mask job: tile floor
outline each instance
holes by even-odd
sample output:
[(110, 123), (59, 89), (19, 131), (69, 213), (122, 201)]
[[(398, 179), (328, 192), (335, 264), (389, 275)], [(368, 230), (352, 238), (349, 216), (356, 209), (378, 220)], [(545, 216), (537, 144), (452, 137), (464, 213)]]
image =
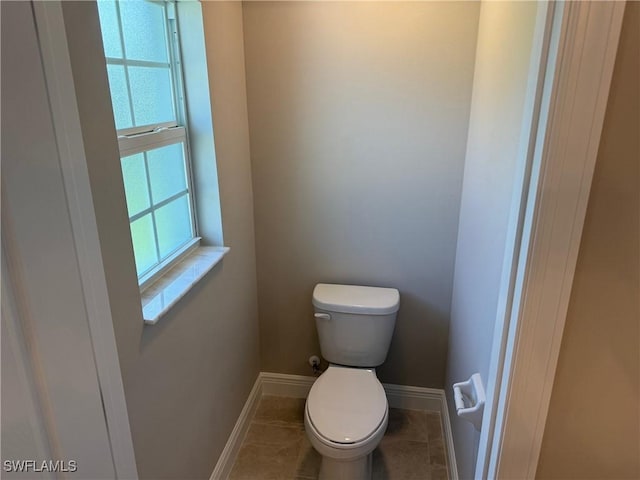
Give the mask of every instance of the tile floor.
[[(230, 480), (306, 480), (317, 479), (321, 458), (308, 441), (304, 429), (304, 410), (305, 400), (285, 397), (263, 396), (230, 475)], [(439, 480), (448, 478), (445, 447), (439, 413), (396, 409), (390, 409), (387, 431), (379, 446), (373, 453), (373, 480)]]

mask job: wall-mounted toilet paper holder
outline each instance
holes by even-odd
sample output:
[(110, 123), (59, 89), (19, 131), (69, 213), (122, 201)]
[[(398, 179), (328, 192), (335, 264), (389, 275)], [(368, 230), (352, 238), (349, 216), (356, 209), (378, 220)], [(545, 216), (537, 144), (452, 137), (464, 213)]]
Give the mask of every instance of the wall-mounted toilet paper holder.
[(475, 372), (467, 381), (453, 384), (454, 399), (458, 416), (471, 422), (478, 431), (481, 429), (482, 419), (486, 397), (480, 374)]

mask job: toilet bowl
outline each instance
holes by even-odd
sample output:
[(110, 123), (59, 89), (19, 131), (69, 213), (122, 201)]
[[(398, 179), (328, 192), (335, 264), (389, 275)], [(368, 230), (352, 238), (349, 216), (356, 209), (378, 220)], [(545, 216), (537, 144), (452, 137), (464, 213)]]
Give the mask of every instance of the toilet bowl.
[(315, 381), (307, 398), (305, 409), (305, 428), (311, 444), (323, 457), (320, 473), (320, 480), (364, 480), (371, 477), (371, 465), (372, 453), (382, 439), (388, 423), (388, 405), (384, 390), (373, 369), (353, 368), (335, 365), (330, 365), (328, 369)]
[(397, 289), (348, 285), (319, 284), (314, 288), (313, 299), (316, 324), (322, 355), (331, 365), (315, 382), (308, 395), (305, 408), (305, 430), (312, 445), (322, 456), (320, 480), (367, 480), (371, 479), (372, 453), (384, 435), (388, 421), (388, 405), (384, 390), (376, 375), (375, 368), (385, 361), (391, 340), (399, 307), (399, 293)]

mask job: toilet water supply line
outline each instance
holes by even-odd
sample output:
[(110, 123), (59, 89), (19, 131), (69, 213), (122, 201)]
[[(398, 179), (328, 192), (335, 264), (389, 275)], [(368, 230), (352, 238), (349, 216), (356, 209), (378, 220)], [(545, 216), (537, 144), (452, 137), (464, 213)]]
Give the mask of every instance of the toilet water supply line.
[(321, 375), (322, 371), (320, 367), (320, 360), (318, 356), (317, 355), (313, 355), (311, 356), (310, 356), (308, 361), (311, 366), (313, 370), (313, 374), (316, 376)]

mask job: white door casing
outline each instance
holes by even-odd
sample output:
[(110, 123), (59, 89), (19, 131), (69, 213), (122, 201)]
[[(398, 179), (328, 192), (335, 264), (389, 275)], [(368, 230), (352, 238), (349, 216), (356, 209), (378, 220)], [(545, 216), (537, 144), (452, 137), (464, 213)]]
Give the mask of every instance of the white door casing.
[(65, 474), (70, 478), (137, 478), (137, 473), (96, 225), (60, 2), (7, 2), (2, 4), (3, 67), (2, 72), (2, 220), (3, 280), (10, 283), (16, 306), (14, 318), (23, 339), (23, 357), (18, 360), (32, 379), (43, 418), (43, 445), (48, 444), (52, 460), (77, 461), (77, 471)]
[(486, 415), (476, 469), (476, 478), (503, 478), (516, 479), (535, 478), (580, 242), (624, 12), (625, 2), (557, 2), (555, 6), (550, 49), (525, 212), (522, 222), (523, 233), (518, 253), (511, 308), (506, 310), (502, 341), (494, 343), (492, 360), (504, 368), (493, 368), (494, 378), (488, 380), (497, 388), (494, 399), (495, 416)]

